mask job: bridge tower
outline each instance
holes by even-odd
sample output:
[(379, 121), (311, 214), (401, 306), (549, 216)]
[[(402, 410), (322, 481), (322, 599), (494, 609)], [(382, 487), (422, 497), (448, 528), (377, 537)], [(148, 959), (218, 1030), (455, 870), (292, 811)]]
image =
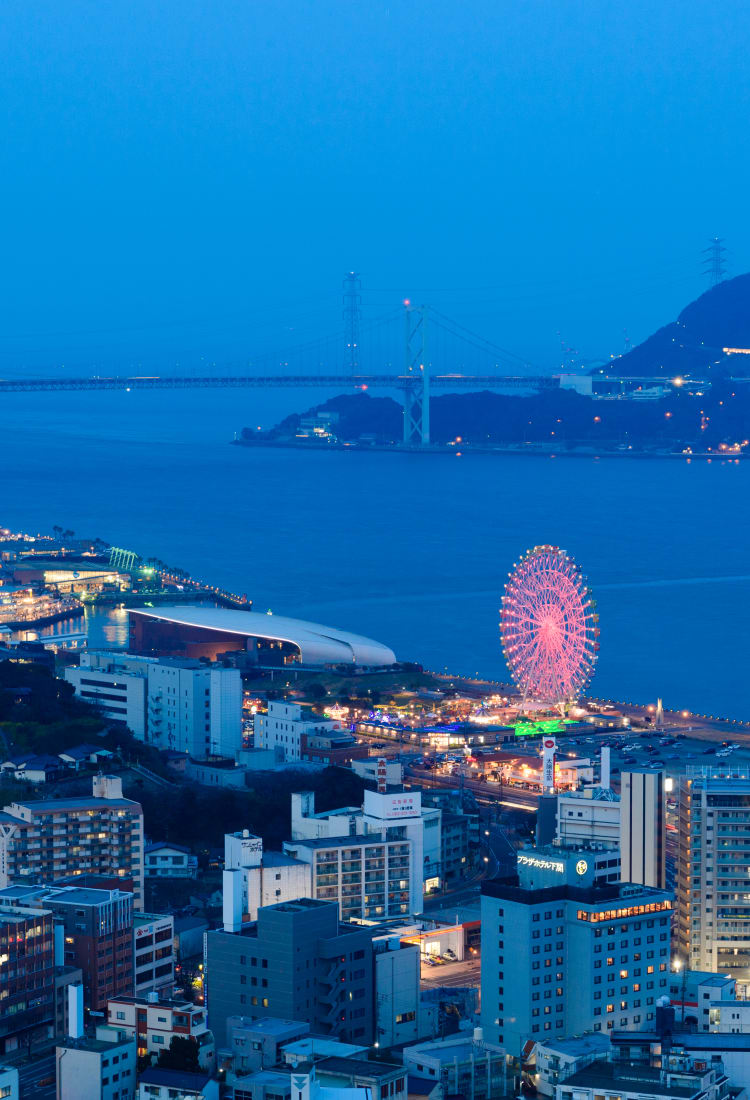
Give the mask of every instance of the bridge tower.
[(352, 271), (347, 274), (343, 283), (343, 317), (345, 324), (346, 354), (346, 365), (352, 374), (357, 374), (359, 369), (360, 318), (361, 312), (361, 281), (359, 275)]
[(423, 446), (430, 444), (430, 397), (429, 374), (427, 359), (427, 326), (428, 306), (414, 307), (408, 299), (404, 303), (405, 309), (405, 372), (402, 384), (404, 395), (403, 441), (408, 446)]

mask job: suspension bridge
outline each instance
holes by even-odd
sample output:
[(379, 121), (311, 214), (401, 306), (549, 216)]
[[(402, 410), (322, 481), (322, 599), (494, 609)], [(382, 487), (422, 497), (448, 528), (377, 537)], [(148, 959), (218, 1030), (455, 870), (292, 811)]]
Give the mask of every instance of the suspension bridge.
[(404, 403), (403, 442), (410, 447), (430, 444), (430, 394), (432, 390), (483, 390), (487, 389), (535, 391), (559, 387), (559, 379), (539, 373), (531, 363), (485, 339), (432, 308), (404, 303), (403, 308), (364, 326), (360, 324), (358, 278), (353, 272), (345, 280), (344, 306), (345, 340), (338, 334), (296, 348), (282, 356), (265, 356), (229, 372), (160, 374), (59, 375), (34, 378), (24, 376), (0, 379), (0, 394), (52, 391), (128, 391), (187, 389), (309, 388), (363, 391), (376, 390), (400, 391)]

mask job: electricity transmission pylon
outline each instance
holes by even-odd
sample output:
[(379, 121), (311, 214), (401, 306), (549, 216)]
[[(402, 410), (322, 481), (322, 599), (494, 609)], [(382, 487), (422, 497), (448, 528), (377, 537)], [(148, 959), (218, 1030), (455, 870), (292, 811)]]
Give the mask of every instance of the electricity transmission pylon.
[(724, 246), (722, 238), (715, 237), (711, 241), (709, 247), (703, 250), (703, 271), (709, 277), (712, 288), (726, 279), (726, 269), (725, 258), (727, 250)]

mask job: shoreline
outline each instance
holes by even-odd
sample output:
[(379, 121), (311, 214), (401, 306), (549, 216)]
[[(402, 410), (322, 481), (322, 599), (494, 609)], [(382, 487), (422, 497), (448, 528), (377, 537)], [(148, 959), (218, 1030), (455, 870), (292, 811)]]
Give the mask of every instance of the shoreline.
[(748, 456), (740, 452), (679, 452), (631, 450), (587, 450), (577, 449), (543, 450), (527, 447), (462, 445), (461, 450), (441, 443), (415, 447), (403, 444), (371, 444), (330, 442), (326, 443), (273, 439), (232, 439), (230, 445), (248, 448), (271, 448), (297, 450), (307, 453), (343, 452), (366, 453), (402, 453), (418, 455), (444, 455), (458, 457), (468, 457), (473, 455), (521, 456), (538, 458), (619, 459), (642, 460), (652, 459), (667, 460), (679, 460), (689, 463), (693, 460), (731, 462), (737, 463)]
[[(203, 583), (183, 578), (183, 583), (189, 584), (188, 591), (137, 593), (131, 591), (99, 593), (89, 599), (83, 599), (81, 608), (71, 607), (32, 622), (22, 621), (2, 624), (10, 632), (16, 633), (26, 630), (31, 630), (63, 620), (82, 617), (87, 607), (104, 610), (108, 608), (132, 606), (151, 602), (155, 605), (174, 602), (187, 604), (208, 602), (219, 606), (238, 608), (237, 598)], [(442, 673), (427, 670), (437, 681), (447, 681), (473, 689), (480, 687), (492, 691), (508, 692), (513, 690), (512, 685), (504, 682), (474, 677), (456, 672)], [(690, 718), (718, 724), (722, 727), (744, 726), (750, 729), (750, 718), (734, 718), (727, 716), (711, 716), (690, 711)], [(610, 705), (625, 710), (629, 708), (639, 711), (648, 711), (651, 704), (612, 698), (604, 700), (599, 697), (588, 697), (593, 701)], [(320, 444), (304, 445), (291, 444), (292, 448), (310, 451), (323, 449)], [(264, 443), (239, 444), (249, 446), (286, 446), (282, 443)], [(251, 611), (254, 602), (248, 600), (240, 609)], [(365, 449), (331, 445), (337, 449)], [(166, 576), (166, 567), (156, 572)], [(631, 457), (651, 457), (640, 453)], [(570, 457), (592, 457), (578, 454)], [(543, 455), (540, 457), (557, 457), (557, 455)], [(705, 455), (709, 460), (717, 456)], [(407, 448), (381, 448), (403, 450)]]
[(27, 630), (32, 631), (38, 628), (73, 618), (83, 618), (84, 614), (84, 608), (83, 605), (77, 608), (72, 607), (61, 611), (32, 620), (18, 620), (5, 622), (0, 625), (5, 628), (7, 628), (9, 632), (16, 633)]

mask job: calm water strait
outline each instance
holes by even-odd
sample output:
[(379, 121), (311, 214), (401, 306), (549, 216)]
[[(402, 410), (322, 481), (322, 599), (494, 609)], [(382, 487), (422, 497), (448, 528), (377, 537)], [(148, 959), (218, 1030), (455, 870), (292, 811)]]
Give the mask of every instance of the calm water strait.
[(592, 690), (595, 694), (645, 702), (662, 695), (666, 705), (750, 719), (747, 665), (750, 609), (750, 463), (647, 460), (339, 453), (229, 447), (232, 435), (247, 423), (268, 426), (290, 410), (305, 408), (329, 395), (310, 390), (300, 396), (291, 392), (210, 392), (10, 395), (4, 398), (4, 444), (0, 470), (0, 524), (31, 531), (48, 530), (56, 523), (160, 558), (253, 597), (255, 609), (306, 617), (367, 634), (391, 645), (402, 658), (420, 661), (430, 668), (505, 677), (498, 637), (498, 609), (502, 587), (517, 556), (533, 544), (552, 543), (566, 547), (587, 574), (600, 611), (601, 652)]

